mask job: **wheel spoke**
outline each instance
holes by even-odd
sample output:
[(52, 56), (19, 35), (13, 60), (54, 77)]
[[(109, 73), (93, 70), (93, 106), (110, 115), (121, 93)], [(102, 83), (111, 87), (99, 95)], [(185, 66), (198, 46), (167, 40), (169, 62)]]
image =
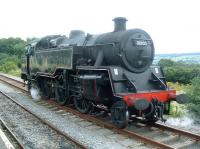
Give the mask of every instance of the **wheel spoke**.
[(91, 107), (91, 106), (90, 102), (85, 99), (81, 98), (80, 99), (76, 98), (74, 100), (75, 107), (78, 108), (76, 109), (82, 113), (86, 113), (89, 112), (89, 111)]
[(86, 104), (84, 100), (82, 100), (82, 108), (85, 109), (86, 109)]
[(65, 90), (60, 88), (57, 88), (57, 95), (56, 99), (57, 97), (57, 102), (61, 105), (66, 105), (64, 104), (68, 101), (68, 97), (67, 99), (64, 94), (65, 92)]

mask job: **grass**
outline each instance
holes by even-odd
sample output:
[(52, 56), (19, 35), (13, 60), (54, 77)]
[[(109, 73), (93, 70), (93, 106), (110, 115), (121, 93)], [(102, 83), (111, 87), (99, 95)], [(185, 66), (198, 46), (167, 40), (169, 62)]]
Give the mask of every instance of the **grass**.
[(179, 117), (180, 117), (186, 114), (187, 110), (187, 106), (182, 104), (178, 104), (176, 101), (172, 101), (171, 103), (170, 112), (170, 116), (172, 117), (176, 117), (174, 118)]
[(168, 85), (170, 89), (174, 89), (179, 92), (186, 92), (189, 86), (190, 85), (185, 85), (175, 82), (177, 83), (167, 82), (167, 86)]
[(21, 76), (21, 70), (19, 69), (15, 69), (17, 70), (12, 70), (8, 72), (8, 74), (19, 77)]
[[(171, 102), (170, 113), (171, 117), (180, 117), (184, 115), (185, 115), (185, 114), (187, 111), (187, 105), (183, 104), (179, 104), (175, 101), (173, 101)], [(169, 83), (167, 83), (170, 89), (174, 89), (178, 92), (176, 93), (185, 93), (187, 90), (189, 86), (190, 85), (184, 85), (177, 83), (167, 82)]]
[(11, 70), (8, 72), (0, 71), (2, 73), (8, 74), (13, 76), (20, 77), (21, 75), (21, 69), (17, 69), (15, 70)]

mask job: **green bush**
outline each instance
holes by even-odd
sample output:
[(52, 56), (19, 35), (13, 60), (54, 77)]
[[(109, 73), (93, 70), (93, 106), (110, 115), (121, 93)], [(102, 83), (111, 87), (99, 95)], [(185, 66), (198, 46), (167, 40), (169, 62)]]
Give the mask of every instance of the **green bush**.
[(170, 89), (174, 89), (179, 92), (186, 92), (190, 86), (189, 84), (185, 85), (186, 84), (181, 84), (177, 82), (175, 83), (171, 82), (167, 82), (167, 84)]
[(198, 116), (200, 113), (200, 77), (198, 77), (194, 78), (191, 82), (191, 85), (188, 90), (187, 92), (188, 98), (189, 96), (189, 101), (190, 101), (188, 106), (189, 110), (197, 114)]
[(9, 56), (9, 55), (4, 53), (0, 53), (0, 66), (5, 63), (6, 58), (10, 57)]
[(21, 57), (24, 53), (25, 49), (26, 41), (23, 40), (19, 38), (7, 38), (9, 39), (2, 38), (4, 39), (0, 39), (0, 71), (5, 73), (9, 73), (10, 74), (19, 76), (20, 75), (21, 61)]
[(176, 103), (178, 102), (173, 101), (171, 102), (170, 111), (170, 116), (173, 117), (180, 117), (186, 114), (187, 110), (185, 105), (181, 104)]
[(23, 54), (25, 49), (26, 43), (27, 42), (19, 38), (7, 38), (9, 39), (4, 38), (2, 39), (0, 39), (0, 53), (5, 53), (9, 55), (15, 55), (19, 58), (21, 58), (21, 57)]
[(193, 75), (194, 69), (193, 67), (174, 66), (172, 67), (165, 67), (164, 70), (166, 77), (167, 81), (173, 82), (177, 82), (181, 83), (186, 84), (190, 83), (191, 79), (192, 79), (198, 75), (198, 74), (195, 75), (194, 73)]
[(0, 71), (7, 73), (11, 71), (13, 71), (17, 70), (17, 65), (13, 62), (10, 61), (6, 63), (1, 66), (0, 67)]
[(164, 72), (166, 77), (166, 80), (169, 82), (177, 82), (183, 84), (189, 84), (193, 78), (200, 76), (200, 64), (189, 64), (182, 62), (177, 62), (167, 59), (162, 59), (157, 63), (162, 67), (163, 67)]

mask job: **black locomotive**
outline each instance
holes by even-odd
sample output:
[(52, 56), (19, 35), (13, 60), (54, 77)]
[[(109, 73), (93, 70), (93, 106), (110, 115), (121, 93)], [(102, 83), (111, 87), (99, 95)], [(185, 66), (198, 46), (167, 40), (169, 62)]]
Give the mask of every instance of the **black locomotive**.
[(77, 30), (73, 30), (68, 37), (58, 35), (48, 36), (31, 42), (27, 46), (26, 57), (26, 61), (22, 70), (21, 78), (28, 82), (28, 88), (38, 87), (43, 96), (56, 99), (59, 104), (63, 105), (67, 103), (73, 103), (77, 110), (83, 113), (87, 113), (92, 110), (97, 110), (97, 107), (103, 107), (106, 111), (111, 113), (111, 118), (113, 122), (118, 128), (125, 128), (130, 118), (135, 117), (140, 117), (149, 122), (155, 122), (160, 119), (163, 120), (163, 114), (169, 114), (170, 101), (175, 100), (183, 104), (183, 96), (176, 96), (176, 91), (168, 89), (162, 69), (158, 66), (152, 66), (152, 62), (154, 57), (154, 46), (151, 37), (144, 31), (140, 29), (134, 29), (126, 30), (126, 18), (119, 17), (114, 19), (115, 27), (113, 32), (96, 35), (85, 34), (83, 31)]

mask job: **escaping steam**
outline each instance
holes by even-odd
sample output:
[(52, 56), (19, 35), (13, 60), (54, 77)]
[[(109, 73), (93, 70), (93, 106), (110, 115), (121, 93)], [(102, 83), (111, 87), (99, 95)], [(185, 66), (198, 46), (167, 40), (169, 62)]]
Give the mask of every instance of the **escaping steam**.
[(40, 92), (38, 88), (31, 88), (30, 93), (31, 91), (31, 95), (33, 99), (33, 100), (38, 101), (41, 99)]
[(191, 128), (194, 123), (194, 121), (191, 116), (187, 115), (184, 116), (179, 118), (168, 118), (167, 123), (171, 125), (180, 127)]

